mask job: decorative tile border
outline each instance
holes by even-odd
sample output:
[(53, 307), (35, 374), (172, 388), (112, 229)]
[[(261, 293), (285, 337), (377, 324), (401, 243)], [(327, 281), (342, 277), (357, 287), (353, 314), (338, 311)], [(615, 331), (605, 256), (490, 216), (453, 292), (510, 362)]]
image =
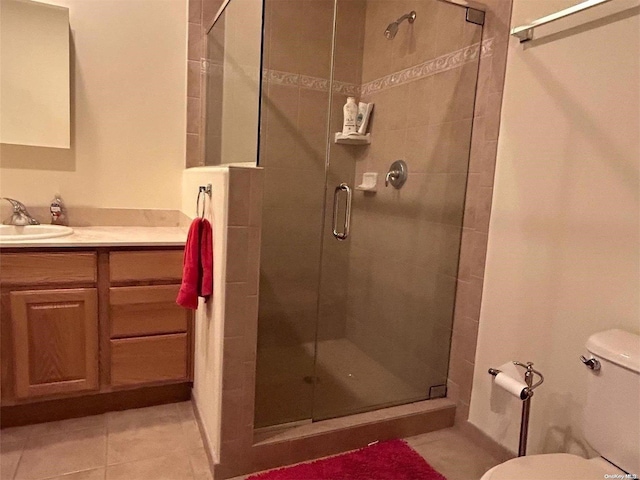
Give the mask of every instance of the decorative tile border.
[(488, 56), (493, 54), (494, 48), (494, 37), (483, 40), (481, 44), (481, 58), (484, 57)]
[[(481, 42), (447, 54), (428, 61), (388, 75), (361, 85), (337, 81), (333, 81), (333, 91), (344, 95), (357, 96), (370, 94), (439, 73), (459, 67), (478, 58), (478, 54), (482, 57), (492, 55), (494, 39), (490, 38)], [(275, 85), (292, 86), (327, 92), (330, 84), (328, 79), (281, 71), (263, 69), (263, 81)]]
[(333, 86), (333, 91), (339, 93), (349, 96), (359, 96), (360, 94), (361, 86), (359, 85), (347, 83), (346, 82), (334, 81)]
[(383, 90), (433, 75), (457, 68), (467, 63), (477, 60), (479, 55), (484, 56), (490, 55), (493, 49), (493, 39), (488, 39), (486, 42), (478, 43), (444, 55), (428, 61), (385, 76), (375, 80), (366, 83), (361, 86), (360, 92), (362, 96), (369, 95)]
[[(316, 77), (293, 73), (265, 69), (263, 72), (263, 81), (273, 84), (288, 86), (295, 86), (320, 91), (327, 92), (329, 88), (329, 80), (325, 78)], [(355, 84), (344, 82), (334, 81), (333, 86), (333, 91), (347, 95), (355, 96), (359, 95), (360, 86)]]

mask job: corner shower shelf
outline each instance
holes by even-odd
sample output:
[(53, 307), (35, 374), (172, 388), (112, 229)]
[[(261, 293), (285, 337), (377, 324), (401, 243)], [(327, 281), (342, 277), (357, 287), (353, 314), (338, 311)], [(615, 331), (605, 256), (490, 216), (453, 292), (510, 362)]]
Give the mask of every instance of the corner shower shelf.
[(335, 143), (339, 144), (360, 145), (367, 145), (371, 143), (370, 132), (364, 135), (358, 134), (347, 135), (340, 132), (335, 132)]

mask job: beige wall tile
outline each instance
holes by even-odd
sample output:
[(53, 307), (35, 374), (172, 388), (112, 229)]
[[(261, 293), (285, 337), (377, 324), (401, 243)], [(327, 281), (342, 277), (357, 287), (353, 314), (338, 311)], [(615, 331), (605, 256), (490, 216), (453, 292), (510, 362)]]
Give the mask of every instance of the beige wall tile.
[(201, 66), (199, 61), (191, 60), (188, 61), (187, 78), (187, 96), (199, 98), (200, 97), (201, 81)]
[(217, 12), (224, 0), (202, 0), (202, 25), (205, 29), (210, 27)]
[(242, 414), (243, 392), (241, 388), (231, 390), (225, 389), (222, 394), (222, 411), (225, 413), (222, 415), (221, 436), (223, 440), (223, 444), (229, 441), (236, 440), (241, 438), (242, 426), (241, 424)]
[(202, 26), (198, 23), (188, 23), (188, 59), (198, 61), (203, 57), (203, 31)]
[(237, 168), (231, 167), (229, 170), (230, 174), (229, 183), (229, 196), (228, 219), (228, 225), (233, 226), (248, 226), (249, 222), (249, 218), (251, 185), (251, 170), (244, 168)]
[(201, 116), (200, 103), (200, 99), (196, 98), (189, 97), (187, 100), (187, 133), (196, 134), (200, 134)]
[(319, 240), (321, 233), (322, 223), (322, 213), (321, 209), (317, 207), (311, 208), (305, 208), (295, 205), (281, 207), (265, 208), (264, 213), (264, 223), (262, 233), (262, 246), (275, 246), (279, 245), (283, 246), (311, 244), (319, 246)]
[(433, 101), (433, 96), (434, 76), (429, 76), (410, 83), (405, 87), (409, 89), (409, 96), (410, 102), (407, 113), (407, 126), (414, 126), (427, 125), (430, 120), (430, 107)]
[(255, 169), (257, 170), (252, 170), (250, 186), (250, 207), (249, 226), (254, 227), (262, 227), (262, 212), (264, 188), (264, 169)]
[(189, 7), (188, 8), (188, 19), (189, 23), (201, 24), (202, 16), (202, 6), (203, 0), (189, 0), (188, 3)]
[(366, 0), (338, 0), (337, 5), (336, 44), (334, 59), (334, 80), (357, 84), (361, 83), (366, 9)]
[(225, 287), (225, 316), (224, 333), (225, 337), (243, 336), (247, 328), (247, 323), (253, 319), (248, 318), (248, 305), (247, 300), (248, 288), (246, 283), (227, 283)]
[(267, 0), (267, 4), (270, 8), (270, 31), (268, 32), (270, 41), (269, 69), (295, 73), (299, 73), (298, 55), (290, 48), (294, 45), (298, 46), (302, 41), (302, 33), (300, 29), (290, 28), (294, 25), (298, 25), (302, 20), (303, 15), (300, 6), (300, 2), (292, 0)]
[(227, 232), (227, 251), (226, 282), (247, 282), (247, 276), (248, 258), (247, 260), (248, 240), (248, 227), (228, 227)]
[[(324, 177), (322, 170), (294, 170), (278, 168), (271, 168), (267, 167), (265, 171), (264, 192), (264, 205), (265, 211), (270, 208), (285, 206), (297, 206), (301, 208), (309, 209), (318, 208), (322, 206), (324, 195), (324, 183), (318, 181)], [(263, 223), (267, 223), (268, 219), (263, 219)]]
[(259, 291), (260, 261), (261, 241), (261, 236), (260, 227), (249, 227), (248, 248), (247, 258), (248, 264), (247, 268), (248, 268), (247, 276), (248, 290), (249, 295), (257, 295)]
[[(288, 53), (297, 58), (298, 73), (306, 75), (323, 78), (329, 78), (331, 66), (331, 55), (333, 24), (333, 10), (334, 2), (330, 0), (302, 0), (302, 5), (297, 1), (298, 12), (305, 12), (302, 16), (298, 16), (297, 30), (299, 31), (299, 42), (293, 49), (291, 43), (289, 43)], [(286, 30), (289, 36), (293, 30), (290, 25)]]
[[(224, 65), (225, 45), (225, 39), (224, 16), (219, 19), (214, 28), (212, 28), (206, 36), (204, 41), (206, 45), (206, 58), (213, 64)], [(203, 32), (206, 32), (206, 28)]]
[(204, 164), (201, 153), (200, 142), (200, 136), (197, 134), (186, 134), (186, 168), (192, 167), (205, 165)]
[[(327, 108), (328, 96), (328, 92), (301, 88), (299, 92), (299, 105), (297, 123), (299, 133), (304, 135), (311, 132), (325, 134), (326, 129), (325, 127), (328, 116)], [(278, 98), (277, 96), (274, 100), (275, 102)]]

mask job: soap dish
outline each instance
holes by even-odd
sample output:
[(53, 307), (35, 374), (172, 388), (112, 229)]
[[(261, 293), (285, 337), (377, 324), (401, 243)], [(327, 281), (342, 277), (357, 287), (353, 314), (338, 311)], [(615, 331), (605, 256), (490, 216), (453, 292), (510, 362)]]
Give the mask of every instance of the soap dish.
[(378, 172), (367, 172), (363, 174), (363, 179), (362, 184), (355, 187), (355, 190), (366, 192), (370, 192), (375, 193), (377, 190), (376, 186), (377, 184), (377, 180)]

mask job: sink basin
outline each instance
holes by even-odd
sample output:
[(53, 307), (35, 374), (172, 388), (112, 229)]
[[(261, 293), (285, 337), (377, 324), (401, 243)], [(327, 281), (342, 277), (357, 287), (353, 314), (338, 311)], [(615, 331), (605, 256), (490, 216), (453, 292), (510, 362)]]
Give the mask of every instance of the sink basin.
[(67, 226), (55, 225), (28, 225), (24, 226), (4, 225), (0, 225), (0, 243), (18, 243), (26, 241), (60, 237), (69, 235), (73, 233), (73, 229)]

